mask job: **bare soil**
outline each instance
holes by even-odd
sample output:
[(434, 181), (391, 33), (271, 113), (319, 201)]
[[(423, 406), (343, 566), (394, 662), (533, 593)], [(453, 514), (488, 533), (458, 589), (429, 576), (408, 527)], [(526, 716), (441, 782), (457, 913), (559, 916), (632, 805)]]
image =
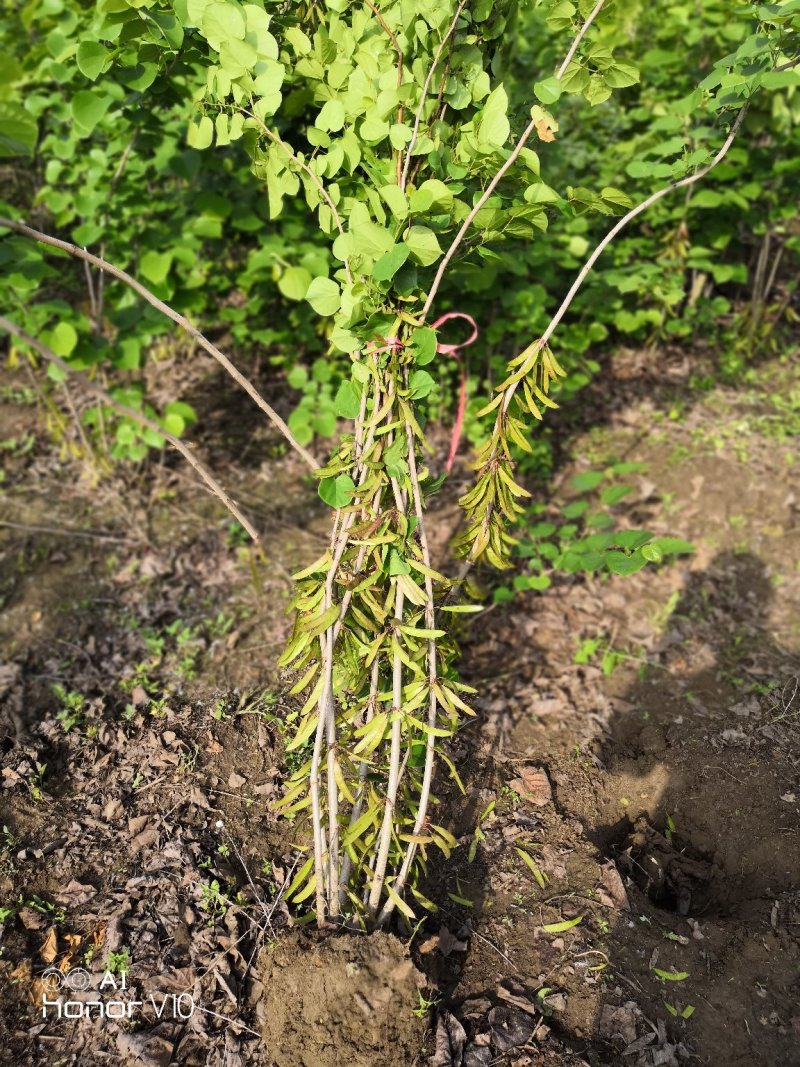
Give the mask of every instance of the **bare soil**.
[[(467, 795), (442, 782), (443, 818), (462, 843), (449, 862), (432, 861), (426, 890), (440, 910), (415, 931), (319, 939), (299, 926), (280, 896), (300, 860), (296, 830), (268, 813), (286, 772), (281, 725), (287, 706), (274, 665), (287, 632), (288, 574), (326, 542), (326, 513), (292, 459), (238, 407), (227, 407), (213, 373), (198, 376), (192, 400), (207, 411), (200, 446), (217, 469), (230, 469), (235, 495), (264, 528), (268, 559), (256, 560), (216, 508), (171, 460), (100, 479), (43, 434), (20, 377), (4, 374), (0, 394), (3, 477), (0, 494), (0, 908), (0, 1061), (23, 1065), (315, 1064), (574, 1065), (800, 1066), (800, 501), (797, 490), (800, 378), (796, 361), (763, 366), (747, 388), (686, 391), (701, 358), (665, 351), (655, 361), (635, 352), (615, 356), (588, 425), (566, 412), (558, 433), (558, 475), (543, 500), (553, 512), (570, 497), (574, 473), (636, 458), (645, 468), (626, 477), (634, 490), (614, 508), (619, 524), (689, 539), (696, 552), (628, 578), (562, 577), (547, 590), (490, 606), (462, 636), (464, 677), (479, 689), (478, 714), (452, 743)], [(47, 968), (85, 969), (91, 986), (70, 999), (94, 1000), (104, 971), (122, 957), (127, 963), (127, 996), (143, 1003), (130, 1018), (41, 1016)], [(441, 559), (458, 519), (455, 504), (458, 473), (431, 519)], [(195, 1009), (184, 1019), (163, 998), (189, 993)], [(598, 654), (575, 658), (586, 640), (603, 637)]]

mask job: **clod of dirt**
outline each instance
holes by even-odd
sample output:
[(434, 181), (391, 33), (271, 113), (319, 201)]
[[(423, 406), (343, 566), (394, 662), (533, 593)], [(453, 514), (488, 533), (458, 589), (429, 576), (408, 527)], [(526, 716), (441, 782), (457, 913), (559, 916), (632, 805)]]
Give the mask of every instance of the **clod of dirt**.
[(259, 1011), (268, 1055), (278, 1067), (397, 1067), (411, 1067), (417, 1060), (426, 1022), (413, 1015), (424, 980), (411, 961), (406, 949), (396, 938), (381, 932), (366, 936), (350, 935), (318, 939), (303, 934), (283, 938), (263, 953), (261, 967), (265, 993)]

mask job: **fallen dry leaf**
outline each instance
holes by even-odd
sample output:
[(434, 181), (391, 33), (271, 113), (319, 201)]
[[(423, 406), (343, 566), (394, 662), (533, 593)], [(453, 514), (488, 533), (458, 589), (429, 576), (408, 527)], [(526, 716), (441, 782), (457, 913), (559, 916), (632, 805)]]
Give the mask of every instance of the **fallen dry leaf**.
[(63, 935), (64, 940), (66, 940), (68, 946), (68, 950), (59, 964), (59, 968), (63, 973), (72, 968), (74, 956), (81, 946), (83, 939), (81, 935), (73, 933), (68, 933)]
[(538, 806), (544, 806), (552, 800), (552, 788), (547, 773), (541, 768), (531, 767), (523, 770), (521, 777), (510, 781), (511, 788), (524, 799), (528, 800)]
[(134, 855), (143, 850), (149, 848), (157, 842), (159, 834), (157, 830), (152, 826), (145, 829), (134, 837), (130, 845), (131, 854)]
[(95, 896), (97, 891), (95, 887), (89, 884), (82, 884), (73, 878), (64, 889), (58, 892), (56, 899), (61, 903), (68, 907), (76, 907), (82, 905)]
[(31, 981), (32, 968), (30, 960), (26, 959), (20, 962), (11, 972), (9, 976), (10, 980), (15, 983), (26, 983)]
[(455, 1067), (462, 1063), (464, 1047), (466, 1043), (466, 1032), (456, 1017), (449, 1012), (445, 1011), (438, 1015), (435, 1039), (435, 1051), (429, 1062), (429, 1067)]
[(45, 925), (46, 921), (45, 917), (39, 912), (27, 906), (23, 906), (18, 913), (18, 918), (26, 929), (31, 930), (41, 929)]
[(55, 927), (50, 927), (45, 936), (40, 949), (40, 956), (44, 963), (50, 964), (55, 960), (58, 950), (58, 942)]
[(620, 910), (629, 911), (630, 906), (624, 884), (618, 870), (613, 863), (608, 863), (602, 867), (600, 881), (601, 885), (606, 892), (614, 906)]

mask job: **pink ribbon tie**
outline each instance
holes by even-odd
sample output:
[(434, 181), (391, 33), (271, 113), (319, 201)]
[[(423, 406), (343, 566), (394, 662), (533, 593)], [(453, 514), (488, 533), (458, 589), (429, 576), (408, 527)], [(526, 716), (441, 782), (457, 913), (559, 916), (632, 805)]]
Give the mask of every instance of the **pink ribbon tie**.
[(458, 351), (472, 344), (477, 339), (479, 331), (474, 319), (470, 314), (459, 312), (447, 312), (430, 325), (436, 330), (445, 322), (452, 319), (462, 319), (468, 322), (472, 327), (472, 332), (466, 340), (453, 344), (437, 343), (436, 350), (437, 354), (450, 355), (458, 362), (460, 369), (460, 392), (456, 418), (451, 434), (450, 445), (445, 469), (448, 473), (451, 471), (462, 434), (466, 406), (468, 374), (465, 364)]
[[(457, 343), (436, 343), (436, 354), (451, 355), (458, 363), (460, 368), (460, 392), (455, 422), (452, 431), (446, 467), (447, 473), (451, 471), (462, 434), (466, 406), (468, 375), (466, 367), (458, 351), (472, 344), (477, 339), (479, 331), (474, 319), (470, 314), (459, 312), (447, 312), (430, 325), (435, 331), (448, 320), (459, 319), (467, 321), (472, 327), (472, 332), (467, 339)], [(378, 342), (369, 342), (368, 352), (372, 355), (402, 348), (404, 344), (396, 337), (386, 337), (382, 346), (376, 347)]]

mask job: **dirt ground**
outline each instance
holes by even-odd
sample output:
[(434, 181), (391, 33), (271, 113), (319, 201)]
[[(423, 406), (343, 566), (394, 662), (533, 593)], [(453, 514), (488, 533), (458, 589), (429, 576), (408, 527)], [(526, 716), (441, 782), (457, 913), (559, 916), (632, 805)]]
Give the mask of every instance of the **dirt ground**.
[[(462, 674), (479, 689), (478, 714), (451, 744), (467, 793), (444, 787), (444, 819), (461, 843), (449, 862), (433, 861), (425, 888), (440, 910), (416, 931), (319, 939), (291, 915), (280, 894), (301, 856), (293, 827), (269, 815), (286, 771), (282, 741), (285, 683), (274, 666), (288, 628), (289, 573), (325, 544), (327, 517), (307, 478), (207, 369), (197, 373), (191, 398), (202, 413), (202, 450), (216, 470), (231, 469), (234, 494), (264, 529), (268, 559), (259, 561), (173, 458), (101, 479), (42, 430), (27, 378), (6, 372), (0, 381), (0, 1045), (0, 1062), (23, 1065), (264, 1065), (449, 1065), (798, 1067), (800, 1063), (800, 579), (800, 369), (796, 361), (765, 363), (746, 387), (701, 389), (702, 355), (619, 353), (594, 404), (558, 414), (556, 478), (545, 497), (545, 519), (571, 498), (574, 475), (635, 458), (642, 466), (625, 477), (632, 490), (611, 509), (618, 524), (691, 540), (695, 552), (629, 577), (560, 577), (547, 589), (494, 604), (487, 573), (487, 609), (462, 636)], [(466, 473), (456, 475), (431, 521), (441, 559), (458, 517), (453, 501)], [(109, 970), (129, 1001), (142, 1003), (118, 1019), (96, 989)], [(56, 1005), (68, 979), (73, 1018), (42, 1010), (42, 993)]]

